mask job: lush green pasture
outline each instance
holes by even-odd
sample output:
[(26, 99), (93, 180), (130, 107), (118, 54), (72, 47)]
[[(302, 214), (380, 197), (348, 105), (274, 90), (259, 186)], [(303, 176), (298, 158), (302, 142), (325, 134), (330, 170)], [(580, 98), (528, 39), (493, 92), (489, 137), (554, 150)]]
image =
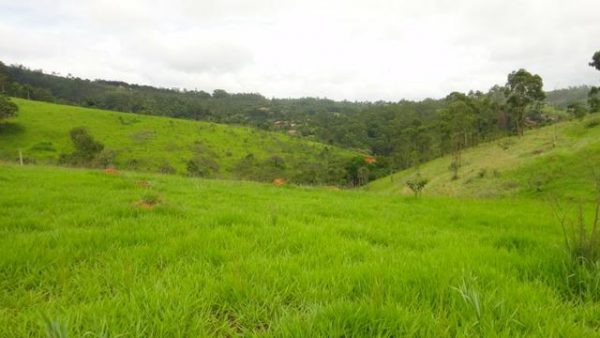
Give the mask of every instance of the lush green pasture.
[(594, 114), (581, 121), (576, 120), (559, 123), (555, 125), (528, 131), (523, 138), (511, 137), (484, 144), (465, 150), (462, 155), (462, 166), (458, 172), (458, 179), (452, 179), (453, 174), (450, 169), (451, 157), (447, 156), (375, 181), (370, 184), (367, 189), (381, 192), (411, 194), (405, 183), (418, 172), (430, 181), (424, 190), (423, 195), (487, 198), (491, 197), (519, 195), (533, 197), (580, 197), (587, 198), (594, 195), (594, 170), (600, 178), (600, 114)]
[[(245, 127), (236, 127), (211, 123), (108, 111), (17, 99), (13, 99), (20, 109), (18, 116), (0, 125), (0, 159), (17, 161), (21, 149), (26, 161), (41, 164), (56, 163), (60, 154), (74, 151), (68, 132), (75, 127), (86, 127), (93, 136), (116, 154), (114, 163), (119, 168), (139, 171), (154, 172), (170, 169), (186, 175), (186, 164), (191, 158), (202, 157), (215, 161), (219, 168), (211, 177), (238, 178), (244, 175), (234, 170), (240, 161), (249, 155), (258, 162), (264, 161), (273, 156), (282, 158), (284, 163), (278, 163), (277, 173), (288, 180), (305, 181), (307, 177), (299, 177), (313, 166), (325, 166), (325, 162), (342, 161), (351, 157), (355, 153), (337, 148), (288, 136), (280, 133), (273, 133)], [(344, 178), (343, 163), (336, 163), (338, 169), (342, 170), (340, 177)], [(259, 178), (267, 180), (270, 173), (265, 173)]]
[(124, 172), (117, 176), (98, 171), (0, 165), (0, 337), (46, 336), (95, 337), (158, 337), (235, 336), (426, 336), (434, 337), (481, 336), (600, 337), (600, 279), (570, 266), (562, 246), (561, 231), (545, 203), (522, 199), (481, 201), (440, 198), (413, 198), (357, 191), (336, 191), (323, 188), (279, 187), (254, 183), (196, 179)]

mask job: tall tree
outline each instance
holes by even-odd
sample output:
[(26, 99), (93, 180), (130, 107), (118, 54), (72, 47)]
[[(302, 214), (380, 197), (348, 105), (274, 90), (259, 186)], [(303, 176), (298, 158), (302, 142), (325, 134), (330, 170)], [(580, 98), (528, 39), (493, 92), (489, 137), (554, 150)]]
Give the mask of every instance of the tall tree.
[(592, 56), (592, 62), (589, 63), (589, 65), (595, 68), (600, 71), (600, 50), (598, 51), (594, 52), (596, 53)]
[[(591, 112), (596, 112), (600, 111), (600, 87), (592, 87), (588, 95), (588, 101), (590, 108)], [(600, 51), (596, 51), (592, 58), (592, 62), (589, 63), (589, 65), (600, 71)]]
[(530, 73), (524, 69), (520, 69), (509, 74), (507, 83), (505, 87), (505, 91), (507, 98), (507, 105), (516, 130), (517, 135), (521, 136), (523, 135), (525, 115), (528, 108), (541, 103), (545, 99), (545, 94), (543, 90), (543, 80), (539, 75)]
[(448, 95), (446, 99), (448, 103), (447, 108), (440, 110), (440, 114), (442, 121), (442, 134), (446, 138), (441, 142), (449, 142), (452, 153), (452, 160), (451, 167), (454, 172), (454, 176), (458, 178), (457, 173), (462, 164), (461, 156), (463, 149), (470, 145), (473, 141), (473, 134), (475, 130), (476, 116), (476, 108), (471, 98), (462, 93), (454, 92)]
[(8, 69), (5, 65), (5, 64), (0, 61), (0, 93), (4, 94), (7, 90), (10, 83), (10, 79), (8, 71)]
[(590, 112), (600, 112), (600, 87), (592, 87), (588, 95), (588, 103), (590, 108)]

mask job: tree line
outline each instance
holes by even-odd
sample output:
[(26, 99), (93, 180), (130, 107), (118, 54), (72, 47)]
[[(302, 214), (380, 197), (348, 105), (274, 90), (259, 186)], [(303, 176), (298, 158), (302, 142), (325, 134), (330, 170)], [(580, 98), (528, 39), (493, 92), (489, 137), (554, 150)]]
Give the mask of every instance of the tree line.
[[(557, 110), (565, 109), (575, 115), (600, 110), (600, 87), (590, 87), (586, 102), (584, 95), (588, 88), (582, 87), (553, 92), (549, 96), (555, 108), (550, 109), (546, 103), (542, 77), (522, 69), (509, 73), (504, 84), (494, 86), (487, 91), (454, 92), (441, 99), (426, 99), (418, 102), (405, 100), (394, 102), (362, 102), (336, 101), (323, 98), (269, 99), (257, 93), (230, 93), (219, 88), (211, 93), (200, 90), (183, 90), (175, 88), (160, 88), (115, 81), (81, 79), (70, 75), (49, 74), (18, 65), (6, 66), (0, 62), (0, 91), (10, 96), (119, 111), (252, 126), (271, 131), (279, 131), (325, 143), (358, 150), (377, 158), (376, 163), (347, 163), (346, 167), (351, 176), (350, 181), (360, 184), (395, 170), (407, 168), (446, 154), (452, 154), (454, 166), (460, 167), (462, 149), (507, 135), (522, 135), (527, 128), (551, 123), (557, 119), (552, 113)], [(600, 69), (600, 51), (594, 54), (590, 66)]]

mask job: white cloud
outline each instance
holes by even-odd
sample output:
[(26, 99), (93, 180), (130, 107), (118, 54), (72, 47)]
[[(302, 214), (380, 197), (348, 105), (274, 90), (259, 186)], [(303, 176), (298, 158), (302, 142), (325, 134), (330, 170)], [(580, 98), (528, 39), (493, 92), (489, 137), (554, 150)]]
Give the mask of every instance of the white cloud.
[(275, 97), (325, 96), (337, 99), (397, 100), (407, 98), (441, 97), (451, 91), (485, 90), (496, 83), (503, 83), (509, 71), (524, 67), (543, 76), (547, 89), (597, 82), (599, 77), (587, 63), (594, 51), (599, 49), (600, 23), (600, 2), (593, 0), (525, 0), (521, 1), (493, 0), (354, 1), (210, 0), (145, 1), (139, 0), (105, 0), (83, 1), (62, 0), (14, 1), (0, 0), (0, 60), (91, 78), (107, 78), (162, 86), (194, 88), (210, 91), (218, 87), (234, 92), (256, 92)]

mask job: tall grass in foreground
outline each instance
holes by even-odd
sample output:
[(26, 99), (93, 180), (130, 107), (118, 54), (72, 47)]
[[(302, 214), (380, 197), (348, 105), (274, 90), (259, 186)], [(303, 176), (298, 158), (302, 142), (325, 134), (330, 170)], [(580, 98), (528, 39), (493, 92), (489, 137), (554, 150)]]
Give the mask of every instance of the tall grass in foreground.
[(600, 220), (600, 179), (596, 179), (597, 192), (591, 220), (590, 222), (586, 216), (584, 203), (580, 201), (577, 205), (575, 213), (568, 213), (555, 199), (553, 208), (555, 216), (558, 220), (561, 226), (564, 238), (564, 244), (570, 260), (566, 265), (567, 274), (565, 282), (569, 293), (577, 298), (589, 299), (593, 301), (600, 301), (600, 230), (599, 226)]
[(577, 263), (581, 265), (595, 266), (600, 260), (600, 230), (599, 226), (600, 218), (600, 179), (596, 179), (597, 192), (594, 207), (593, 218), (588, 226), (583, 203), (579, 202), (577, 206), (577, 212), (575, 217), (569, 216), (560, 205), (558, 201), (554, 201), (554, 212), (562, 227), (566, 248), (572, 259)]

